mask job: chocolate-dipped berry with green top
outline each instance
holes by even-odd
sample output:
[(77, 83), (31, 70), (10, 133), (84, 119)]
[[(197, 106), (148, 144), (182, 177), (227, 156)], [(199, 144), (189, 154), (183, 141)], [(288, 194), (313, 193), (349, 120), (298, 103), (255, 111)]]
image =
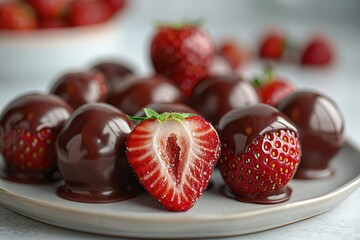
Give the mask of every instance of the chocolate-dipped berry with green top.
[(124, 200), (133, 197), (137, 192), (137, 181), (126, 159), (125, 150), (125, 142), (127, 137), (130, 132), (132, 125), (124, 113), (110, 105), (102, 103), (91, 103), (79, 107), (70, 117), (59, 134), (57, 144), (58, 163), (60, 172), (64, 179), (65, 183), (58, 191), (58, 195), (66, 199), (79, 202), (98, 203), (106, 203)]
[(130, 117), (136, 121), (141, 121), (131, 132), (126, 143), (128, 160), (139, 180), (142, 185), (154, 199), (167, 209), (171, 211), (186, 211), (192, 207), (205, 190), (210, 180), (214, 167), (217, 163), (220, 152), (220, 143), (218, 135), (216, 131), (211, 124), (198, 115), (183, 113), (171, 113), (167, 112), (159, 114), (151, 109), (144, 109), (146, 117)]
[(288, 182), (292, 179), (299, 164), (301, 155), (301, 148), (297, 129), (285, 115), (273, 107), (263, 104), (257, 104), (250, 106), (232, 110), (223, 116), (219, 123), (218, 130), (222, 146), (222, 151), (218, 166), (225, 182), (228, 187), (237, 200), (241, 201), (259, 203), (274, 203), (286, 201), (291, 197), (291, 189), (286, 186)]
[(253, 82), (254, 86), (258, 90), (260, 98), (262, 103), (268, 104), (274, 106), (286, 96), (291, 93), (295, 91), (295, 87), (288, 81), (276, 75), (273, 68), (267, 68), (264, 72), (263, 76), (255, 78)]
[(3, 156), (5, 162), (5, 166), (2, 170), (2, 177), (12, 181), (27, 183), (42, 183), (57, 180), (59, 177), (57, 170), (55, 146), (55, 142), (59, 131), (72, 112), (72, 108), (62, 99), (54, 95), (50, 95), (43, 93), (29, 93), (20, 96), (10, 102), (5, 108), (0, 117), (0, 150)]
[(296, 125), (299, 131), (300, 138), (302, 145), (302, 158), (301, 163), (297, 172), (294, 178), (310, 179), (314, 179), (326, 177), (333, 174), (333, 170), (329, 164), (331, 160), (344, 143), (344, 119), (340, 110), (334, 101), (325, 95), (311, 91), (296, 91), (283, 99), (276, 107), (289, 117)]

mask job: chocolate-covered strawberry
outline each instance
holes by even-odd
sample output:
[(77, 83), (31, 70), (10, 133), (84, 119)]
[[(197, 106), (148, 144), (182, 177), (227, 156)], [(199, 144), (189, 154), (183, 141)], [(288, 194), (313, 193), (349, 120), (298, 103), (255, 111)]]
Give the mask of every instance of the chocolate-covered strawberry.
[(167, 209), (171, 211), (185, 211), (191, 208), (202, 194), (206, 188), (210, 180), (214, 166), (216, 165), (220, 152), (220, 141), (217, 133), (211, 124), (198, 115), (183, 113), (171, 113), (167, 112), (160, 114), (150, 109), (144, 109), (146, 117), (134, 117), (133, 120), (142, 121), (131, 132), (126, 143), (128, 160), (143, 187), (145, 188), (152, 197)]
[(124, 113), (110, 105), (102, 103), (91, 103), (79, 107), (70, 117), (59, 134), (57, 144), (58, 163), (60, 172), (65, 181), (65, 185), (59, 189), (58, 194), (65, 199), (82, 202), (98, 203), (102, 203), (118, 201), (130, 198), (136, 193), (136, 180), (127, 162), (125, 152), (125, 141), (131, 129), (132, 125)]
[(291, 189), (285, 186), (292, 179), (298, 166), (301, 155), (301, 148), (297, 130), (287, 117), (273, 107), (263, 104), (256, 104), (256, 105), (235, 109), (229, 112), (221, 118), (218, 128), (222, 146), (222, 151), (218, 166), (225, 182), (237, 200), (246, 202), (265, 203), (275, 203), (285, 201), (290, 198)]
[(97, 70), (93, 70), (88, 72), (70, 72), (63, 75), (53, 83), (50, 92), (61, 97), (67, 102), (75, 109), (82, 105), (87, 103), (100, 102), (105, 102), (108, 96), (109, 92), (109, 85), (107, 82), (103, 73)]
[(264, 72), (263, 76), (255, 78), (253, 82), (254, 86), (258, 90), (262, 103), (268, 104), (274, 106), (282, 99), (289, 94), (295, 91), (295, 87), (288, 81), (280, 77), (275, 74), (273, 68), (267, 68)]
[(18, 97), (10, 102), (2, 113), (0, 120), (0, 149), (5, 161), (5, 168), (3, 171), (3, 177), (13, 181), (28, 183), (40, 183), (54, 180), (58, 177), (57, 172), (55, 147), (55, 143), (58, 133), (72, 111), (71, 107), (59, 97), (42, 93), (29, 93)]
[(333, 171), (329, 165), (330, 161), (339, 150), (344, 142), (344, 119), (339, 108), (333, 100), (322, 94), (311, 91), (296, 91), (283, 99), (276, 107), (290, 118), (296, 125), (299, 131), (300, 138), (302, 145), (302, 158), (300, 166), (296, 174), (296, 178), (312, 179), (321, 178), (331, 175)]
[(106, 80), (109, 84), (110, 88), (111, 91), (117, 84), (125, 79), (127, 75), (133, 74), (133, 70), (127, 66), (121, 63), (113, 61), (104, 61), (94, 65), (92, 69), (101, 71), (105, 76)]
[(150, 77), (134, 77), (136, 76), (129, 77), (123, 81), (117, 83), (114, 89), (107, 102), (112, 105), (118, 108), (127, 114), (133, 115), (139, 110), (151, 103), (157, 102), (158, 103), (173, 103), (181, 101), (181, 94), (177, 87), (164, 76), (157, 75)]
[(209, 76), (198, 84), (195, 88), (193, 94), (190, 99), (189, 104), (201, 114), (205, 119), (209, 121), (215, 126), (217, 125), (221, 117), (230, 110), (239, 107), (255, 104), (260, 102), (259, 97), (257, 92), (250, 82), (248, 82), (236, 76)]

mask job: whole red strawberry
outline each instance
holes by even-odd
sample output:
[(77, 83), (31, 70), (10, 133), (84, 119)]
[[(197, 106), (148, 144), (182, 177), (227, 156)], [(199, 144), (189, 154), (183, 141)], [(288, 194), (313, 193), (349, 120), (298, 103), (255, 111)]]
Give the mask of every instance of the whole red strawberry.
[(4, 3), (0, 3), (0, 29), (13, 30), (24, 30), (35, 29), (37, 26), (37, 20), (35, 15), (32, 9), (28, 4), (20, 2), (6, 2)]
[(219, 54), (225, 58), (229, 63), (233, 70), (236, 70), (242, 67), (249, 61), (250, 57), (249, 53), (239, 45), (236, 41), (232, 39), (230, 39), (223, 41), (220, 45), (219, 50)]
[(119, 12), (125, 8), (127, 4), (127, 1), (125, 0), (103, 0), (108, 3), (110, 7), (113, 14)]
[(128, 138), (126, 143), (128, 160), (135, 173), (143, 187), (147, 190), (149, 194), (168, 210), (173, 211), (185, 211), (191, 208), (206, 188), (209, 182), (213, 169), (217, 162), (220, 152), (220, 142), (217, 133), (212, 125), (199, 116), (190, 114), (170, 113), (167, 112), (159, 114), (150, 109), (144, 109), (147, 117), (134, 117), (133, 120), (141, 120), (142, 122), (135, 126)]
[(19, 97), (14, 100), (6, 107), (1, 116), (0, 121), (0, 149), (5, 161), (5, 168), (3, 172), (9, 180), (34, 183), (52, 180), (57, 169), (56, 163), (55, 142), (58, 133), (72, 111), (69, 105), (56, 96), (39, 93), (31, 93)]
[(220, 120), (219, 127), (219, 133), (222, 145), (222, 151), (218, 166), (222, 174), (224, 181), (238, 200), (247, 202), (268, 203), (282, 202), (290, 198), (291, 189), (286, 188), (286, 184), (292, 179), (299, 164), (301, 152), (297, 129), (292, 124), (285, 115), (269, 105), (262, 104), (258, 104), (248, 107), (235, 109), (229, 112)]
[(152, 40), (151, 47), (151, 59), (156, 72), (166, 75), (177, 83), (185, 96), (190, 96), (193, 88), (196, 84), (199, 81), (205, 77), (214, 55), (215, 49), (213, 42), (209, 35), (199, 26), (193, 24), (183, 23), (185, 24), (171, 25), (163, 25), (158, 28)]
[(105, 1), (99, 0), (73, 0), (70, 4), (70, 13), (69, 20), (70, 24), (74, 26), (78, 26), (94, 24), (104, 22), (110, 19), (112, 14), (110, 7)]
[(41, 19), (58, 19), (62, 17), (65, 13), (67, 5), (68, 7), (68, 2), (63, 0), (27, 0), (25, 1), (32, 5), (38, 15)]
[(328, 65), (332, 63), (334, 58), (333, 47), (328, 39), (327, 39), (323, 37), (315, 37), (311, 39), (310, 40), (305, 47), (301, 60), (301, 64), (305, 65), (318, 66), (324, 66)]
[(257, 88), (262, 102), (269, 105), (274, 106), (281, 100), (286, 96), (295, 91), (295, 88), (290, 82), (280, 78), (275, 74), (273, 68), (269, 68), (264, 71), (264, 76), (260, 78), (256, 78), (253, 82), (256, 89)]
[(275, 60), (279, 60), (283, 57), (286, 47), (287, 43), (286, 39), (282, 33), (278, 31), (273, 31), (266, 33), (261, 42), (259, 48), (259, 57), (267, 59)]

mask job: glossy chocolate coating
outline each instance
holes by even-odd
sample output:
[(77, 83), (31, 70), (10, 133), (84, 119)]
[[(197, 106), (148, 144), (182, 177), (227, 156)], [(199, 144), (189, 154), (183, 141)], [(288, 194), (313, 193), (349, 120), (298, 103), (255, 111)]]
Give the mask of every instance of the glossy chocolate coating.
[[(223, 116), (220, 121), (218, 127), (219, 134), (222, 144), (227, 146), (227, 148), (231, 150), (232, 154), (236, 156), (245, 152), (248, 146), (256, 140), (259, 136), (263, 136), (267, 133), (279, 130), (289, 130), (297, 134), (299, 134), (295, 126), (289, 120), (286, 115), (280, 112), (272, 106), (260, 103), (252, 106), (233, 109)], [(266, 204), (283, 202), (289, 199), (291, 195), (291, 189), (285, 186), (268, 194), (264, 195), (247, 196), (240, 194), (229, 194), (229, 190), (226, 188), (222, 188), (222, 193), (226, 196), (230, 197), (243, 202), (252, 202)]]
[(105, 75), (106, 79), (110, 85), (111, 89), (114, 88), (119, 81), (123, 81), (126, 75), (133, 74), (133, 70), (126, 66), (117, 62), (113, 62), (109, 61), (107, 62), (102, 62), (93, 66), (92, 70), (93, 69), (99, 70)]
[(342, 115), (336, 104), (329, 98), (318, 93), (307, 91), (297, 91), (284, 98), (276, 107), (288, 116), (296, 125), (299, 131), (302, 148), (302, 157), (300, 165), (294, 178), (311, 179), (322, 178), (331, 175), (333, 171), (329, 166), (329, 162), (342, 146), (344, 142), (344, 120)]
[(57, 144), (58, 164), (60, 172), (64, 179), (65, 185), (58, 190), (58, 195), (66, 199), (82, 202), (97, 203), (102, 203), (118, 201), (130, 198), (136, 194), (136, 180), (126, 158), (125, 151), (125, 142), (127, 137), (131, 130), (131, 123), (123, 113), (112, 106), (102, 103), (93, 103), (81, 106), (70, 117), (59, 134)]
[(297, 129), (291, 122), (286, 115), (280, 112), (275, 108), (265, 104), (257, 104), (250, 107), (237, 108), (230, 111), (221, 118), (218, 126), (219, 134), (223, 143), (227, 144), (229, 149), (234, 149), (234, 156), (244, 152), (247, 146), (260, 136), (272, 131), (289, 129), (290, 130), (297, 134)]
[(280, 203), (286, 201), (290, 199), (292, 193), (292, 189), (290, 187), (286, 186), (280, 189), (274, 191), (267, 195), (248, 196), (237, 194), (239, 195), (236, 195), (225, 185), (220, 188), (220, 192), (225, 196), (236, 200), (242, 202), (249, 203), (270, 204)]
[[(57, 96), (38, 92), (22, 95), (11, 101), (3, 111), (1, 116), (0, 125), (0, 136), (7, 132), (13, 131), (19, 128), (21, 129), (28, 130), (30, 133), (35, 134), (46, 128), (51, 130), (55, 137), (62, 127), (64, 123), (69, 117), (72, 111), (72, 109), (67, 103)], [(49, 170), (40, 170), (36, 171), (24, 169), (17, 169), (8, 164), (11, 160), (9, 159), (5, 159), (5, 168), (3, 171), (3, 177), (13, 181), (27, 183), (40, 183), (52, 181), (58, 178), (56, 165), (56, 157), (54, 144), (52, 144), (47, 151), (47, 156), (48, 160), (53, 162), (53, 168)]]
[[(143, 108), (149, 108), (155, 111), (160, 114), (166, 112), (171, 112), (188, 113), (192, 113), (197, 115), (199, 114), (197, 111), (190, 107), (184, 104), (180, 103), (151, 103), (147, 105)], [(145, 116), (143, 109), (141, 109), (137, 112), (136, 112), (134, 116)]]
[(167, 78), (157, 75), (157, 76), (145, 78), (129, 77), (124, 81), (116, 85), (113, 92), (109, 98), (108, 103), (118, 108), (124, 112), (129, 115), (134, 115), (137, 111), (141, 109), (145, 106), (149, 104), (154, 102), (161, 103), (175, 103), (181, 101), (181, 93)]
[(75, 109), (82, 105), (87, 103), (98, 102), (105, 102), (109, 94), (109, 85), (107, 82), (103, 73), (96, 70), (86, 72), (76, 72), (68, 73), (59, 78), (53, 85), (50, 92), (59, 96), (67, 102)]
[(198, 84), (195, 88), (189, 104), (201, 114), (205, 119), (209, 121), (216, 127), (221, 117), (230, 110), (236, 108), (255, 104), (260, 102), (258, 94), (252, 85), (252, 84), (236, 76), (213, 76), (205, 79)]

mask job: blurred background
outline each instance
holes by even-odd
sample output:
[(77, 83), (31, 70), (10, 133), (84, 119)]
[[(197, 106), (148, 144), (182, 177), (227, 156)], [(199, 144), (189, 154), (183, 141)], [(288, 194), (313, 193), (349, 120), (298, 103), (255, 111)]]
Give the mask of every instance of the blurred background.
[[(304, 0), (155, 0), (126, 0), (126, 6), (104, 23), (73, 28), (59, 28), (24, 31), (10, 31), (0, 30), (0, 112), (9, 101), (17, 95), (30, 90), (41, 90), (48, 91), (50, 86), (58, 77), (67, 72), (87, 70), (95, 63), (110, 59), (120, 61), (133, 68), (137, 75), (148, 75), (154, 72), (150, 58), (150, 42), (158, 22), (168, 22), (190, 19), (201, 20), (204, 27), (218, 45), (225, 39), (232, 38), (250, 58), (247, 63), (239, 68), (237, 73), (247, 79), (251, 79), (260, 73), (269, 62), (258, 57), (258, 49), (264, 35), (271, 29), (276, 29), (284, 34), (291, 43), (291, 47), (302, 51), (313, 36), (321, 35), (330, 41), (334, 57), (332, 65), (321, 67), (304, 67), (297, 61), (271, 61), (278, 74), (293, 83), (300, 89), (315, 89), (329, 96), (338, 104), (345, 118), (345, 132), (348, 140), (360, 147), (360, 111), (359, 102), (360, 82), (359, 78), (360, 60), (360, 0), (320, 0), (314, 1)], [(357, 234), (356, 226), (358, 214), (356, 208), (358, 190), (354, 198), (327, 214), (284, 228), (290, 237), (302, 239), (306, 236), (318, 236), (319, 229), (324, 229), (324, 234), (328, 239), (351, 238), (350, 234)], [(17, 216), (9, 217), (5, 216), (5, 231), (9, 228), (20, 231), (22, 237), (33, 233), (27, 229), (34, 227), (25, 218), (22, 225), (17, 223), (23, 219)], [(61, 231), (45, 225), (38, 227), (44, 236), (54, 238), (52, 231)], [(275, 232), (265, 232), (263, 240)], [(344, 231), (336, 232), (340, 225)], [(66, 233), (73, 238), (74, 232)], [(260, 239), (257, 234), (251, 239)], [(10, 0), (0, 0), (2, 4)]]
[(257, 57), (257, 50), (262, 37), (269, 29), (281, 30), (292, 45), (301, 50), (313, 36), (321, 34), (331, 41), (335, 56), (334, 62), (330, 66), (319, 68), (306, 68), (297, 63), (289, 61), (280, 61), (273, 63), (278, 73), (296, 84), (300, 88), (308, 88), (317, 89), (331, 97), (338, 103), (345, 116), (347, 135), (360, 144), (358, 121), (360, 117), (357, 97), (360, 86), (358, 70), (360, 66), (360, 1), (352, 0), (339, 1), (333, 0), (295, 0), (291, 1), (281, 0), (264, 1), (260, 0), (199, 0), (195, 1), (185, 0), (128, 0), (125, 7), (105, 23), (82, 27), (39, 30), (33, 30), (24, 32), (0, 31), (0, 104), (1, 108), (13, 97), (22, 92), (30, 90), (48, 90), (50, 84), (62, 74), (69, 71), (86, 69), (95, 63), (105, 59), (113, 59), (120, 60), (133, 68), (138, 75), (147, 75), (153, 72), (149, 51), (150, 42), (157, 24), (161, 22), (169, 22), (189, 19), (202, 21), (204, 27), (219, 45), (224, 39), (233, 38), (251, 57), (247, 65), (238, 70), (238, 74), (250, 78), (257, 74), (267, 62)]

